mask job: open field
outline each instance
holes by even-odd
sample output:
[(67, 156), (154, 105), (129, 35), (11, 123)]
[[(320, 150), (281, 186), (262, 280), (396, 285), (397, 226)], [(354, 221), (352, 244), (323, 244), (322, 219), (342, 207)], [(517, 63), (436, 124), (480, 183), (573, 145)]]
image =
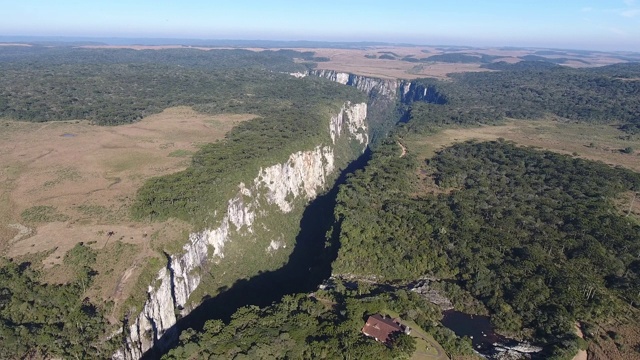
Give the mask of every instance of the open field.
[(42, 262), (49, 282), (64, 282), (68, 277), (61, 263), (65, 253), (80, 241), (99, 251), (99, 273), (93, 294), (108, 300), (126, 295), (126, 283), (136, 278), (148, 257), (155, 256), (164, 243), (176, 238), (185, 236), (189, 229), (188, 225), (174, 220), (161, 223), (133, 222), (129, 216), (129, 207), (138, 188), (150, 177), (171, 173), (184, 169), (189, 164), (191, 155), (203, 144), (221, 139), (235, 124), (256, 117), (252, 115), (203, 115), (187, 107), (176, 107), (148, 117), (137, 123), (113, 127), (99, 127), (84, 121), (74, 121), (35, 123), (0, 121), (0, 254), (9, 257), (22, 257), (37, 253), (47, 253)]
[[(461, 142), (474, 139), (480, 141), (495, 140), (499, 138), (512, 141), (520, 145), (537, 147), (543, 149), (596, 161), (600, 161), (615, 166), (619, 165), (635, 171), (640, 172), (640, 143), (640, 139), (630, 140), (624, 139), (625, 134), (613, 125), (596, 125), (545, 120), (534, 121), (512, 120), (504, 125), (448, 129), (429, 136), (410, 135), (407, 139), (403, 140), (409, 151), (412, 151), (422, 159), (426, 159), (434, 155), (436, 151), (457, 142)], [(626, 154), (621, 151), (628, 146), (637, 150), (632, 154)]]
[[(392, 79), (412, 79), (424, 77), (447, 79), (447, 74), (454, 73), (477, 71), (489, 71), (482, 68), (480, 63), (412, 62), (402, 60), (402, 58), (411, 57), (416, 59), (425, 58), (433, 55), (454, 54), (477, 56), (487, 55), (495, 57), (494, 62), (501, 61), (512, 63), (521, 61), (523, 56), (536, 55), (540, 49), (469, 48), (452, 48), (433, 46), (388, 46), (376, 46), (357, 48), (285, 48), (303, 52), (313, 51), (317, 57), (329, 58), (328, 61), (318, 62), (317, 68), (345, 72), (374, 77)], [(587, 67), (608, 65), (624, 61), (612, 54), (597, 52), (579, 53), (566, 50), (548, 51), (541, 57), (552, 60), (559, 60), (566, 59), (563, 65), (571, 67)], [(143, 50), (157, 50), (183, 48), (190, 48), (203, 50), (222, 49), (237, 49), (233, 47), (196, 47), (176, 45), (88, 45), (80, 47), (89, 48), (128, 49)], [(253, 51), (278, 50), (281, 48), (244, 48)], [(392, 57), (387, 59), (379, 57), (385, 55)]]
[[(440, 53), (432, 48), (420, 47), (377, 47), (368, 49), (327, 49), (323, 48), (315, 49), (294, 49), (300, 51), (314, 51), (316, 56), (329, 58), (329, 61), (318, 63), (318, 68), (340, 71), (381, 78), (399, 79), (412, 79), (422, 77), (446, 78), (447, 73), (454, 73), (474, 71), (489, 71), (481, 68), (479, 64), (445, 63), (439, 62), (425, 63), (421, 64), (399, 60), (406, 56), (412, 56), (416, 58), (421, 58)], [(379, 56), (390, 53), (398, 55), (396, 60), (375, 58), (371, 60), (364, 55), (374, 55)], [(431, 51), (426, 54), (421, 50)]]
[[(293, 50), (304, 51), (314, 51), (316, 56), (329, 58), (329, 61), (318, 63), (318, 68), (347, 72), (374, 77), (410, 79), (422, 77), (432, 77), (446, 79), (448, 73), (455, 73), (475, 71), (489, 71), (480, 67), (480, 63), (453, 63), (437, 62), (417, 63), (400, 60), (408, 56), (418, 59), (440, 54), (461, 54), (475, 56), (489, 55), (496, 57), (495, 62), (502, 61), (513, 63), (521, 61), (521, 57), (534, 54), (535, 50), (516, 49), (512, 50), (490, 48), (482, 49), (477, 48), (469, 49), (447, 49), (431, 46), (391, 46), (389, 47), (372, 47), (364, 49), (330, 49), (326, 48), (308, 49), (301, 48)], [(544, 56), (549, 59), (565, 58), (570, 59), (564, 65), (572, 67), (580, 67), (608, 65), (623, 61), (604, 53), (593, 53), (588, 55), (568, 53), (561, 55)], [(365, 55), (372, 57), (374, 55), (378, 57), (385, 54), (392, 54), (396, 59), (367, 58)]]
[(416, 339), (416, 350), (410, 359), (411, 360), (448, 360), (449, 358), (444, 350), (438, 342), (429, 334), (425, 332), (413, 322), (409, 321), (402, 321), (412, 328), (411, 336)]

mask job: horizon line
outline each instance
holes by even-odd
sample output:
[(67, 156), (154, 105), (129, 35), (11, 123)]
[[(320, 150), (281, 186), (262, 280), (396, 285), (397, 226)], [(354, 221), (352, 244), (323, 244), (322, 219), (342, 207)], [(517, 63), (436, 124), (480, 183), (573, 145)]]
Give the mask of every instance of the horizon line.
[[(633, 53), (640, 54), (640, 51), (628, 50), (596, 50), (590, 49), (552, 46), (502, 45), (475, 45), (445, 44), (434, 44), (367, 40), (348, 41), (342, 40), (309, 40), (305, 39), (293, 40), (267, 39), (249, 39), (182, 37), (142, 36), (80, 36), (58, 35), (0, 35), (0, 42), (7, 44), (25, 42), (41, 43), (54, 42), (58, 43), (91, 42), (99, 42), (103, 45), (139, 45), (152, 46), (171, 45), (192, 46), (196, 45), (201, 46), (232, 46), (235, 42), (237, 47), (245, 46), (249, 43), (254, 43), (255, 47), (267, 48), (272, 47), (283, 48), (282, 44), (289, 44), (298, 43), (291, 48), (299, 47), (325, 47), (329, 48), (333, 45), (374, 46), (425, 47), (443, 47), (477, 49), (500, 49), (504, 48), (521, 49), (539, 49), (583, 51), (607, 53)], [(132, 41), (142, 41), (142, 43), (136, 43)], [(266, 43), (260, 46), (256, 43)], [(270, 43), (272, 46), (263, 46)], [(213, 44), (217, 42), (226, 44)], [(151, 43), (155, 41), (163, 43)], [(208, 42), (212, 44), (204, 44)]]

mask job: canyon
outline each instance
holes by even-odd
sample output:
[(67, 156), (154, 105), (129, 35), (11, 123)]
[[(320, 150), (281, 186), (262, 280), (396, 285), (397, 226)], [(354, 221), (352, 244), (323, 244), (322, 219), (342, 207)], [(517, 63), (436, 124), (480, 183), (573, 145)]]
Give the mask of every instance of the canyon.
[[(253, 236), (254, 229), (270, 216), (267, 208), (287, 215), (296, 206), (303, 206), (333, 185), (336, 175), (335, 147), (358, 147), (361, 152), (365, 151), (376, 128), (390, 121), (387, 114), (400, 102), (408, 104), (414, 101), (425, 101), (437, 103), (445, 101), (433, 87), (402, 80), (387, 80), (327, 70), (312, 70), (306, 73), (294, 73), (290, 75), (298, 78), (313, 76), (323, 78), (356, 88), (368, 94), (369, 103), (357, 103), (345, 102), (338, 112), (329, 118), (327, 129), (331, 143), (319, 144), (312, 149), (292, 153), (286, 162), (272, 165), (261, 169), (251, 181), (238, 183), (237, 195), (229, 199), (222, 219), (217, 226), (191, 233), (179, 256), (166, 254), (168, 264), (158, 272), (154, 283), (149, 285), (146, 301), (138, 314), (124, 319), (122, 328), (117, 336), (121, 336), (123, 345), (114, 355), (112, 359), (140, 359), (152, 349), (161, 351), (175, 342), (178, 334), (176, 323), (201, 305), (190, 297), (202, 282), (201, 268), (209, 261), (219, 265), (224, 260), (226, 243)], [(286, 244), (275, 233), (267, 241), (266, 254), (286, 248)]]
[[(190, 312), (193, 307), (189, 302), (189, 297), (201, 282), (201, 275), (197, 269), (206, 262), (224, 258), (224, 246), (228, 242), (251, 233), (261, 218), (269, 215), (260, 208), (272, 203), (283, 213), (289, 213), (295, 205), (294, 200), (301, 197), (307, 200), (315, 198), (318, 192), (324, 190), (335, 171), (333, 145), (343, 137), (347, 137), (349, 141), (355, 141), (364, 151), (368, 142), (366, 122), (367, 107), (366, 103), (352, 104), (347, 101), (337, 114), (330, 119), (332, 145), (318, 145), (314, 149), (291, 154), (287, 162), (266, 167), (260, 171), (249, 186), (239, 183), (237, 195), (228, 201), (227, 211), (219, 226), (190, 234), (188, 242), (183, 248), (183, 254), (178, 256), (167, 255), (167, 266), (159, 271), (156, 278), (156, 286), (150, 285), (147, 299), (140, 314), (131, 321), (123, 330), (125, 346), (114, 355), (114, 359), (139, 359), (163, 337), (172, 338), (172, 334), (166, 333), (177, 323), (177, 314), (183, 316)], [(271, 246), (265, 251), (276, 251), (280, 247), (278, 239), (270, 239)]]

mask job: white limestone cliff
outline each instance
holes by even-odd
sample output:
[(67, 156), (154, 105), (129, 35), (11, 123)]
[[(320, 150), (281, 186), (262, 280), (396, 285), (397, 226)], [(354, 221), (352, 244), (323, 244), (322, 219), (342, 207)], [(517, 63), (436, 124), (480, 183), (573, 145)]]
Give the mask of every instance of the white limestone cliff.
[(363, 150), (365, 150), (369, 142), (366, 124), (365, 123), (367, 112), (367, 105), (364, 103), (351, 105), (352, 104), (346, 103), (336, 115), (331, 117), (330, 124), (330, 136), (334, 145), (338, 136), (339, 138), (346, 123), (350, 136), (354, 138), (364, 145)]
[(403, 82), (402, 80), (388, 79), (382, 79), (365, 76), (334, 71), (335, 70), (311, 70), (308, 75), (311, 75), (325, 78), (338, 83), (355, 87), (368, 94), (375, 90), (377, 93), (386, 97), (395, 98), (399, 84)]
[[(259, 224), (261, 218), (269, 215), (259, 210), (266, 204), (274, 204), (283, 214), (292, 211), (295, 205), (294, 200), (301, 198), (308, 200), (315, 198), (319, 192), (327, 186), (331, 175), (335, 172), (334, 146), (341, 136), (346, 141), (356, 141), (366, 149), (368, 142), (368, 134), (366, 121), (367, 107), (365, 103), (353, 104), (346, 102), (339, 111), (329, 120), (329, 131), (332, 143), (318, 145), (311, 150), (299, 151), (290, 155), (286, 162), (260, 169), (257, 175), (249, 185), (240, 182), (237, 194), (228, 201), (225, 214), (217, 227), (190, 234), (189, 239), (181, 255), (167, 256), (167, 267), (158, 272), (155, 283), (150, 285), (147, 294), (147, 299), (140, 313), (134, 318), (128, 319), (128, 326), (123, 331), (125, 345), (113, 355), (113, 359), (139, 359), (162, 338), (177, 335), (168, 333), (177, 322), (177, 314), (184, 316), (192, 310), (188, 298), (200, 284), (201, 276), (198, 270), (203, 264), (214, 259), (221, 260), (224, 256), (224, 245), (233, 239), (252, 233), (255, 225)], [(264, 251), (272, 253), (287, 246), (280, 238), (272, 241)]]
[(384, 79), (335, 71), (336, 70), (309, 70), (308, 75), (325, 78), (342, 84), (352, 86), (374, 97), (381, 96), (394, 101), (397, 99), (406, 104), (416, 101), (425, 101), (435, 103), (440, 103), (445, 100), (438, 93), (433, 93), (434, 89), (419, 83), (413, 82), (408, 80), (394, 79)]

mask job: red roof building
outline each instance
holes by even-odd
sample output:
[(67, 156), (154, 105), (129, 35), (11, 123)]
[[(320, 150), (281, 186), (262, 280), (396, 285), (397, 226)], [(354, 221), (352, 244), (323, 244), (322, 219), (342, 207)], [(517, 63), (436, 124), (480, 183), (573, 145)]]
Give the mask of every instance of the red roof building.
[(397, 332), (402, 332), (409, 333), (410, 329), (399, 323), (399, 321), (384, 317), (378, 314), (376, 314), (369, 317), (366, 323), (362, 329), (362, 333), (388, 345), (390, 345), (392, 335)]

